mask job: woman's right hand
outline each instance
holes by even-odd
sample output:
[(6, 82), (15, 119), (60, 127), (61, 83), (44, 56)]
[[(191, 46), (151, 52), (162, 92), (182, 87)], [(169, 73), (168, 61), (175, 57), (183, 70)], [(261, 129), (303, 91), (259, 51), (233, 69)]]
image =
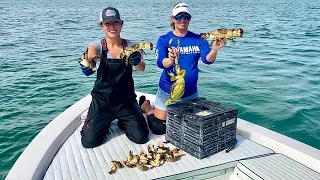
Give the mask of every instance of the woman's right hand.
[(174, 65), (175, 59), (175, 58), (178, 53), (177, 49), (172, 48), (168, 48), (168, 57), (163, 60), (162, 63), (165, 68), (169, 68), (170, 66)]
[(172, 62), (173, 63), (177, 55), (178, 54), (177, 49), (173, 48), (168, 48), (168, 57)]

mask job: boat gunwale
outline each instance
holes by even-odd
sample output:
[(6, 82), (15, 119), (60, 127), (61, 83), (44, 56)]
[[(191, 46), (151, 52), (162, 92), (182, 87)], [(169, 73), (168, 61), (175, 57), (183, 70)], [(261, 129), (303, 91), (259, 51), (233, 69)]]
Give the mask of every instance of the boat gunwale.
[(88, 105), (91, 101), (91, 95), (89, 94), (68, 108), (54, 119), (46, 126), (36, 136), (25, 149), (19, 157), (7, 175), (5, 180), (28, 179), (35, 179), (33, 180), (43, 179), (48, 168), (56, 154), (61, 147), (80, 125), (81, 123), (80, 116), (88, 109)]

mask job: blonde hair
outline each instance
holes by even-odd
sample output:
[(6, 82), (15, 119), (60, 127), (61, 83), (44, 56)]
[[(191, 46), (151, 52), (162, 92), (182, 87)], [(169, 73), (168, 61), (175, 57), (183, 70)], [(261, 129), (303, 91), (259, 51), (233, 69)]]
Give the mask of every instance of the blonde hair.
[(172, 22), (172, 19), (170, 25), (173, 30), (175, 30), (175, 24), (176, 23)]

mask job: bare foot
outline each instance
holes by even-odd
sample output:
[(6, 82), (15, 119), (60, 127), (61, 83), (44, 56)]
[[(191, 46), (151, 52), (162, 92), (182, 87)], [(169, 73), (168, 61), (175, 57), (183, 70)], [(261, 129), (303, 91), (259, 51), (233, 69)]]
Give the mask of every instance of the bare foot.
[(147, 113), (145, 112), (150, 112), (148, 111), (152, 110), (152, 108), (149, 100), (145, 100), (143, 104), (142, 103), (141, 108), (142, 112)]

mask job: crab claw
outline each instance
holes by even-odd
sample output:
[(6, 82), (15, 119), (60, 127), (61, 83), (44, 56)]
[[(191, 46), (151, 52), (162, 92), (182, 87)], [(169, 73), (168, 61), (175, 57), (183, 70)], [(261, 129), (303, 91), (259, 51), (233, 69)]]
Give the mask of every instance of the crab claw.
[(239, 28), (239, 31), (240, 35), (239, 35), (242, 39), (243, 33), (243, 29)]
[(107, 173), (111, 174), (116, 172), (116, 170), (123, 167), (121, 163), (118, 161), (111, 161), (111, 170)]
[(154, 153), (155, 151), (154, 145), (153, 144), (149, 144), (148, 147), (148, 152), (150, 153)]
[(137, 163), (137, 168), (142, 171), (146, 171), (150, 169), (149, 167), (143, 164)]

